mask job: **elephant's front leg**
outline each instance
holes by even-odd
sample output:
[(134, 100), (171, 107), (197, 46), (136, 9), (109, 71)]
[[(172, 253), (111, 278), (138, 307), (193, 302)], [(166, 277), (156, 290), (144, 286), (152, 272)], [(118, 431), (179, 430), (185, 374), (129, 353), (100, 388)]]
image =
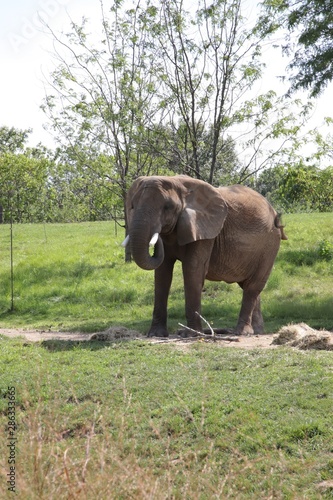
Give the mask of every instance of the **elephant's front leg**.
[(156, 336), (161, 337), (168, 337), (169, 335), (167, 328), (167, 305), (169, 293), (171, 285), (175, 260), (169, 260), (165, 258), (161, 266), (155, 270), (155, 285), (154, 306), (152, 322), (150, 329), (148, 333), (148, 337)]
[[(198, 332), (202, 332), (202, 323), (199, 314), (201, 314), (201, 298), (203, 285), (207, 274), (211, 252), (213, 245), (213, 241), (209, 240), (205, 240), (192, 243), (187, 246), (186, 255), (182, 262), (183, 275), (184, 281), (185, 303), (185, 309), (187, 324), (189, 328)], [(193, 335), (193, 332), (181, 330), (181, 335)]]

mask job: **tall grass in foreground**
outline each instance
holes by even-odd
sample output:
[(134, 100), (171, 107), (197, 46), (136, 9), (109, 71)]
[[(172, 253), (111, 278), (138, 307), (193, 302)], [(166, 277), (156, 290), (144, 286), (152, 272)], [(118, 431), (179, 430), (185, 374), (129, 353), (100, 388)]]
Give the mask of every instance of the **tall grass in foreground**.
[[(5, 225), (0, 226), (0, 327), (35, 327), (43, 329), (79, 330), (88, 332), (102, 330), (111, 325), (122, 325), (144, 331), (148, 330), (153, 306), (153, 272), (142, 271), (134, 264), (124, 264), (123, 248), (119, 245), (124, 237), (123, 229), (118, 228), (116, 235), (113, 222), (75, 224), (14, 225), (14, 312), (8, 312), (10, 305), (10, 262), (9, 227)], [(333, 299), (332, 295), (333, 253), (333, 213), (319, 214), (297, 214), (285, 216), (284, 221), (289, 240), (282, 242), (280, 252), (266, 288), (262, 294), (263, 310), (267, 331), (275, 331), (286, 323), (303, 321), (315, 327), (333, 328)], [(240, 306), (241, 291), (236, 284), (214, 283), (206, 281), (203, 297), (203, 316), (216, 327), (235, 326)], [(170, 329), (176, 331), (179, 322), (184, 322), (184, 301), (181, 266), (177, 264), (169, 303)]]
[[(168, 345), (151, 345), (146, 342), (78, 343), (48, 341), (35, 345), (21, 340), (0, 339), (0, 430), (6, 429), (7, 386), (15, 386), (17, 405), (16, 487), (17, 497), (23, 500), (68, 498), (77, 499), (211, 499), (218, 498), (253, 499), (310, 499), (331, 498), (332, 490), (329, 480), (333, 479), (333, 460), (332, 395), (333, 379), (331, 354), (327, 352), (299, 352), (284, 348), (269, 351), (228, 349), (198, 342), (181, 349)], [(6, 439), (0, 439), (0, 484), (1, 498), (12, 498), (13, 494), (7, 491), (6, 479), (8, 450)]]

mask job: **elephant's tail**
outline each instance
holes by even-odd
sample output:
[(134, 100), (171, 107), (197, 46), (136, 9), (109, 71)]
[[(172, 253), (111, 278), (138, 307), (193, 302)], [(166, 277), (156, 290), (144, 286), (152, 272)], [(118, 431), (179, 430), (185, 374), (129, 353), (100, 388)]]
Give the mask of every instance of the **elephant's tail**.
[(279, 229), (281, 234), (281, 239), (284, 240), (288, 240), (288, 238), (286, 234), (284, 232), (284, 227), (286, 227), (282, 225), (280, 221), (280, 216), (277, 214), (274, 221), (275, 227)]

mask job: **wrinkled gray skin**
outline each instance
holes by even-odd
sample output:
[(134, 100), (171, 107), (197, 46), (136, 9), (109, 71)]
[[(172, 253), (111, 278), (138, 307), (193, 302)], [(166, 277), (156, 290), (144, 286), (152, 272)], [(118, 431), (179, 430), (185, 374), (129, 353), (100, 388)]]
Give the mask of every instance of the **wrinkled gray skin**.
[[(196, 312), (201, 313), (201, 294), (205, 279), (230, 283), (237, 282), (243, 291), (242, 304), (235, 333), (241, 335), (264, 333), (264, 327), (260, 304), (260, 294), (266, 284), (282, 239), (287, 239), (279, 223), (277, 214), (265, 198), (249, 188), (238, 185), (227, 187), (215, 188), (204, 182), (185, 176), (164, 177), (160, 176), (139, 177), (130, 188), (127, 197), (127, 215), (129, 223), (129, 242), (133, 258), (137, 265), (146, 270), (155, 270), (155, 295), (153, 317), (148, 336), (168, 336), (167, 323), (167, 304), (172, 278), (174, 265), (177, 259), (181, 261), (183, 270), (187, 326), (198, 331), (203, 331), (200, 317)], [(159, 234), (152, 257), (149, 252), (149, 242), (155, 233)]]

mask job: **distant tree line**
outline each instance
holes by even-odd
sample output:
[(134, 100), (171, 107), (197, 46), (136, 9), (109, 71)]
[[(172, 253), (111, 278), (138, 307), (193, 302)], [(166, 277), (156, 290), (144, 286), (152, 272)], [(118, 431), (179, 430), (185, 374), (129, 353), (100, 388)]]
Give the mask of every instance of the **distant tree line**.
[[(66, 222), (104, 220), (123, 216), (122, 208), (110, 178), (97, 176), (93, 163), (86, 173), (85, 167), (74, 164), (58, 150), (52, 152), (41, 145), (31, 148), (25, 146), (30, 130), (22, 131), (6, 127), (0, 127), (0, 205), (3, 211), (3, 221), (8, 223), (11, 218), (15, 222), (23, 223), (30, 222)], [(102, 168), (109, 172), (110, 167), (104, 157), (96, 158), (100, 173)]]
[(256, 190), (265, 196), (274, 205), (277, 210), (284, 212), (329, 212), (333, 211), (333, 167), (329, 167), (322, 169), (312, 166), (300, 165), (287, 167), (277, 166), (269, 169), (261, 173), (255, 185)]
[[(35, 148), (30, 148), (25, 146), (30, 131), (22, 131), (6, 127), (0, 127), (0, 204), (3, 222), (31, 223), (46, 222), (66, 222), (123, 219), (122, 189), (116, 179), (112, 179), (113, 160), (100, 155), (91, 163), (78, 165), (59, 151), (52, 152), (40, 145)], [(307, 167), (301, 162), (295, 165), (280, 165), (265, 169), (260, 174), (247, 177), (245, 183), (264, 195), (282, 212), (304, 211), (333, 211), (333, 166), (322, 169), (312, 165)], [(230, 142), (229, 164), (225, 164), (225, 158), (221, 159), (221, 170), (216, 185), (229, 184), (240, 181), (234, 149)], [(185, 173), (173, 168), (169, 163), (159, 168), (154, 169), (154, 173), (170, 175), (176, 173)]]

